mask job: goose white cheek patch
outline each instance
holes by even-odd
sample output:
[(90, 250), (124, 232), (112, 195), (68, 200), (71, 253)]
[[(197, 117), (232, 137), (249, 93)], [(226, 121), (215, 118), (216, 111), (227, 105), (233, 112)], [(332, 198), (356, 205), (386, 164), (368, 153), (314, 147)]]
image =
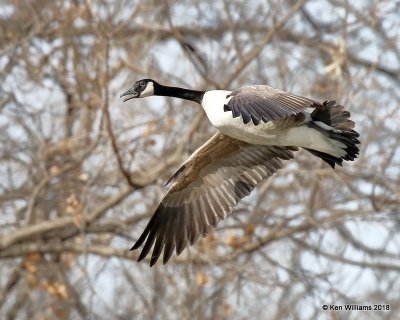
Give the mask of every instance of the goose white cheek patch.
[(140, 97), (145, 97), (154, 95), (154, 87), (153, 82), (148, 82), (146, 88), (140, 93)]

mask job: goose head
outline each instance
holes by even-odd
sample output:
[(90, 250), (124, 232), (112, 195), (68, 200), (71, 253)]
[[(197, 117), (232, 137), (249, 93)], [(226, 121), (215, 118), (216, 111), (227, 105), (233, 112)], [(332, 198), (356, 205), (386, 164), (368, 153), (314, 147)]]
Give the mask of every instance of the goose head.
[(155, 88), (157, 87), (158, 83), (155, 81), (151, 79), (143, 79), (136, 82), (135, 83), (129, 90), (121, 94), (120, 97), (127, 97), (122, 101), (124, 102), (134, 98), (141, 98), (154, 95), (155, 93)]

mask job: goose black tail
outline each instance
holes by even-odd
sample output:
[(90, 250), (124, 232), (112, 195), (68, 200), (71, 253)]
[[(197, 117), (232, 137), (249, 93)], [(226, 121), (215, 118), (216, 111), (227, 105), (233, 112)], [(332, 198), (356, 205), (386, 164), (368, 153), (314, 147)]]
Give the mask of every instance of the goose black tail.
[(343, 106), (337, 105), (335, 101), (325, 101), (321, 107), (317, 107), (311, 114), (312, 121), (307, 123), (308, 126), (320, 132), (329, 138), (340, 142), (346, 146), (342, 149), (347, 153), (341, 157), (336, 157), (326, 153), (306, 148), (304, 148), (314, 155), (320, 158), (334, 168), (335, 164), (342, 165), (343, 160), (352, 161), (358, 157), (359, 149), (357, 145), (361, 143), (358, 139), (359, 135), (354, 129), (355, 123), (350, 118), (350, 112), (346, 111)]

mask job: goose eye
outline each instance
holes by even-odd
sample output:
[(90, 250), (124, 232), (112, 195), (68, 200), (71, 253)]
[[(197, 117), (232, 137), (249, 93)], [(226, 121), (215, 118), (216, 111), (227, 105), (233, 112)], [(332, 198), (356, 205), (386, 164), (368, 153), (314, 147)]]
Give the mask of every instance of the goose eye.
[(140, 84), (140, 86), (144, 87), (145, 86), (145, 82), (143, 81), (141, 81)]

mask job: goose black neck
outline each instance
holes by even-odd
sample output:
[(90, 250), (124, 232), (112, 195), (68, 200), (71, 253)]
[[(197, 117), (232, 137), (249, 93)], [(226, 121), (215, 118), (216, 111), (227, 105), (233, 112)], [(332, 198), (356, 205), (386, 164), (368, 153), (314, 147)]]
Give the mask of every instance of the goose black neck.
[(158, 84), (154, 86), (154, 95), (163, 96), (168, 96), (173, 97), (194, 101), (200, 104), (201, 104), (205, 91), (201, 91), (193, 90), (177, 87), (173, 87), (165, 86)]

